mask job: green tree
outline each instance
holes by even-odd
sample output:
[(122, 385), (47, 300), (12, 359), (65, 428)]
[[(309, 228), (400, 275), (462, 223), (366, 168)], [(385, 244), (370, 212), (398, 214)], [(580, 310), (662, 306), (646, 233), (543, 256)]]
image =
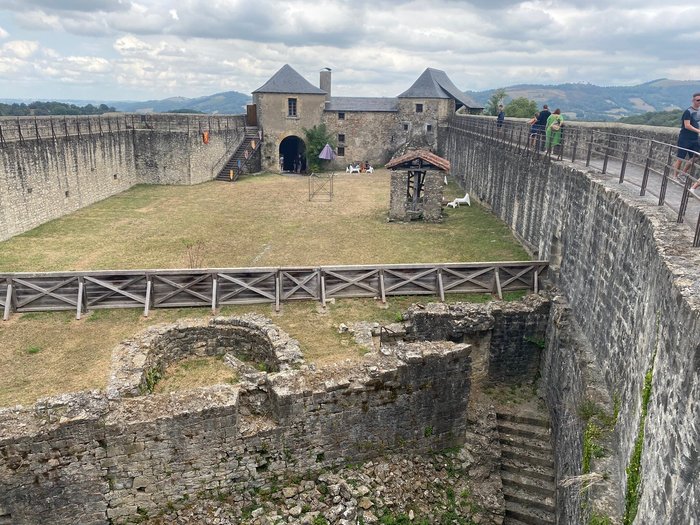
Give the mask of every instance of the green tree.
[(71, 104), (51, 101), (47, 102), (36, 101), (29, 104), (22, 103), (4, 104), (0, 103), (0, 116), (39, 116), (62, 115), (94, 115), (116, 111), (114, 107), (109, 107), (102, 103), (98, 108), (91, 104), (81, 107)]
[(321, 124), (309, 129), (303, 128), (306, 139), (306, 145), (307, 167), (309, 171), (316, 172), (321, 171), (321, 162), (318, 156), (325, 145), (328, 143), (335, 149), (336, 144), (334, 135), (327, 130), (325, 124)]
[(680, 124), (683, 111), (682, 109), (675, 110), (654, 112), (648, 112), (643, 114), (620, 118), (619, 122), (630, 124), (675, 127), (680, 127)]
[(497, 116), (499, 112), (498, 107), (503, 101), (507, 95), (505, 88), (499, 88), (494, 91), (490, 97), (484, 110), (484, 114), (488, 115)]
[(519, 97), (510, 101), (505, 107), (505, 116), (511, 117), (530, 118), (538, 111), (536, 102), (525, 97)]

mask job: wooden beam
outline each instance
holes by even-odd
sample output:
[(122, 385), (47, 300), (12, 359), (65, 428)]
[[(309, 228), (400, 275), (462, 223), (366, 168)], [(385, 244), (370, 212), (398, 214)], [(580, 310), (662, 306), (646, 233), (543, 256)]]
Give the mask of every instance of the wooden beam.
[(280, 311), (280, 307), (281, 287), (282, 283), (281, 278), (281, 273), (282, 272), (278, 271), (275, 278), (276, 283), (275, 290), (275, 311), (278, 312)]
[(386, 304), (386, 295), (385, 291), (384, 274), (384, 269), (380, 269), (379, 278), (380, 286), (381, 300), (383, 304)]
[(215, 274), (213, 275), (212, 276), (212, 313), (214, 314), (216, 313), (217, 303), (217, 286), (218, 282), (217, 275)]
[(445, 296), (442, 277), (442, 269), (438, 267), (437, 274), (437, 278), (439, 292), (440, 300), (442, 302), (446, 301), (445, 300)]
[(12, 297), (13, 287), (11, 279), (8, 279), (6, 294), (6, 302), (5, 300), (3, 319), (5, 321), (9, 320), (10, 315), (11, 311)]
[(318, 270), (321, 292), (321, 301), (322, 307), (326, 308), (326, 292), (325, 277), (321, 270), (320, 269)]
[(84, 281), (84, 277), (78, 277), (78, 292), (77, 297), (76, 320), (80, 320), (81, 316), (83, 303)]
[(108, 290), (109, 291), (90, 301), (90, 305), (97, 305), (112, 296), (116, 294), (126, 297), (140, 304), (144, 304), (145, 298), (134, 294), (125, 290), (125, 288), (142, 279), (144, 279), (144, 275), (137, 275), (118, 286), (116, 286), (108, 281), (89, 276), (84, 276), (85, 280)]
[(151, 302), (152, 286), (152, 277), (149, 275), (147, 275), (146, 297), (144, 307), (144, 317), (149, 317), (149, 311)]
[(499, 269), (497, 266), (495, 269), (495, 281), (496, 289), (498, 297), (502, 300), (503, 298), (501, 284), (500, 282)]

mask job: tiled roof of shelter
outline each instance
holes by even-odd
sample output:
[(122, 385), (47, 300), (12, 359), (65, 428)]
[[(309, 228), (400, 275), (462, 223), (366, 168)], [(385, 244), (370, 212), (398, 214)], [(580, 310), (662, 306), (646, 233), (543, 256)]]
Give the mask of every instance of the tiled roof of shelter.
[(275, 73), (264, 85), (252, 92), (255, 93), (278, 93), (301, 94), (325, 94), (326, 92), (313, 85), (305, 79), (289, 65), (285, 64), (282, 68)]
[(342, 111), (351, 112), (355, 111), (362, 112), (394, 112), (398, 111), (398, 99), (385, 97), (331, 97), (330, 103), (325, 108), (326, 111)]
[(450, 171), (450, 162), (447, 160), (427, 150), (412, 150), (401, 156), (392, 159), (384, 166), (388, 169), (402, 168), (407, 169), (423, 169), (436, 168), (442, 171)]
[(444, 71), (431, 68), (427, 68), (408, 90), (399, 95), (399, 98), (453, 98), (457, 103), (457, 109), (462, 105), (473, 109), (480, 108), (477, 103), (472, 100), (455, 86)]

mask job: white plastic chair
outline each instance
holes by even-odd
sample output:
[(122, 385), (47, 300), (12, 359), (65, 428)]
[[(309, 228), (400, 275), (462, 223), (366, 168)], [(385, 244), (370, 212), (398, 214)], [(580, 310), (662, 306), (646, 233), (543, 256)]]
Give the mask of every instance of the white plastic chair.
[(460, 204), (465, 204), (469, 206), (470, 206), (470, 198), (468, 193), (465, 193), (465, 196), (462, 198), (457, 198), (447, 204), (448, 207), (450, 207), (454, 208), (459, 207)]

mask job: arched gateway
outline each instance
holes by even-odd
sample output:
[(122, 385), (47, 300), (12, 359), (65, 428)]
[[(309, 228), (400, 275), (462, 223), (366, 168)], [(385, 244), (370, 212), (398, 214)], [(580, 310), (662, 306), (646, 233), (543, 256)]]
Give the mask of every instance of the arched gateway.
[(284, 172), (295, 172), (299, 173), (306, 171), (306, 146), (304, 141), (300, 138), (296, 136), (289, 136), (282, 140), (279, 147), (280, 169)]

